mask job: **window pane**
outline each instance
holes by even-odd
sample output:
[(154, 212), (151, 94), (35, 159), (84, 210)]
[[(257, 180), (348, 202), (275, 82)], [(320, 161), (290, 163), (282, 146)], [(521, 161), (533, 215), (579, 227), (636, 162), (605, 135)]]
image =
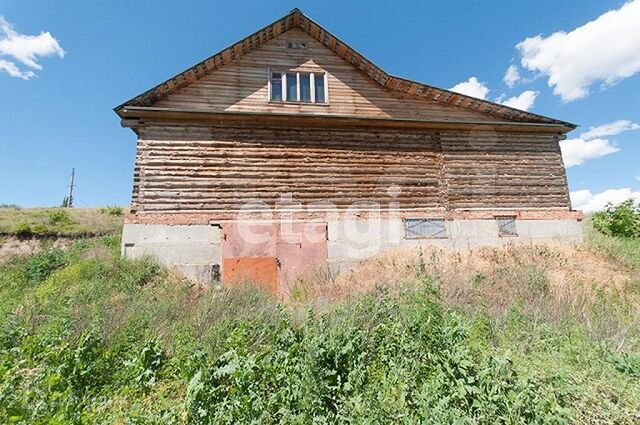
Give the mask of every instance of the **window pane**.
[(446, 238), (446, 232), (445, 223), (444, 219), (405, 219), (406, 238)]
[(287, 97), (287, 101), (297, 101), (297, 75), (294, 73), (287, 73), (286, 75)]
[(271, 83), (271, 101), (282, 101), (282, 82), (280, 73), (273, 73)]
[(311, 102), (311, 91), (310, 74), (304, 73), (300, 73), (300, 101), (305, 102)]
[(314, 75), (315, 83), (315, 102), (318, 103), (325, 103), (325, 94), (324, 75), (322, 74), (320, 75)]
[(498, 224), (499, 234), (501, 236), (517, 236), (516, 221), (516, 217), (497, 217), (496, 219)]

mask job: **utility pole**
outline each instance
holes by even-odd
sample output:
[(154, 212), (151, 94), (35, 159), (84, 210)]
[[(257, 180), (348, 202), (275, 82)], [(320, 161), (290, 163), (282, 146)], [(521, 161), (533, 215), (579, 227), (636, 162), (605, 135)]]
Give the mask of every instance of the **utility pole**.
[(68, 198), (67, 207), (72, 208), (73, 206), (73, 192), (74, 186), (75, 170), (73, 167), (71, 172), (69, 190)]

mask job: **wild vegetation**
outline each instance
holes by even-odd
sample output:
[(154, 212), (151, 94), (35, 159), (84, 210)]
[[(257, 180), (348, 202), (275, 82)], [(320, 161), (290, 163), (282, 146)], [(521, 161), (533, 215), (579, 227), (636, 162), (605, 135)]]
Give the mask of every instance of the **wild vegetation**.
[(34, 255), (18, 256), (0, 265), (0, 423), (338, 423), (640, 423), (640, 240), (603, 235), (593, 231), (584, 246), (513, 246), (452, 253), (434, 249), (389, 252), (335, 278), (317, 273), (292, 289), (289, 299), (279, 301), (255, 288), (202, 288), (172, 274), (149, 259), (135, 261), (119, 258), (119, 236), (77, 241), (70, 249), (46, 249)]
[(601, 232), (605, 234), (619, 237), (634, 238), (640, 237), (640, 204), (635, 203), (633, 199), (630, 199), (618, 205), (608, 204), (605, 210), (594, 213), (592, 220), (594, 227)]
[(16, 205), (0, 205), (0, 236), (14, 236), (25, 238), (34, 236), (41, 237), (53, 236), (80, 237), (106, 235), (118, 231), (122, 225), (122, 216), (124, 211), (123, 207), (89, 208), (21, 208)]

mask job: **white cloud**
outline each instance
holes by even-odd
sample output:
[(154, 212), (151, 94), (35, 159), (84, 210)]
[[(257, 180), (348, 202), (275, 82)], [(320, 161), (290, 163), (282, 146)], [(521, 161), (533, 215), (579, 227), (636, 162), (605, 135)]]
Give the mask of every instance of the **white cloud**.
[(510, 65), (507, 69), (505, 75), (504, 74), (503, 80), (508, 87), (512, 88), (519, 82), (521, 78), (518, 69), (516, 65)]
[(627, 131), (636, 130), (640, 129), (640, 124), (638, 124), (628, 120), (617, 120), (617, 121), (599, 126), (595, 127), (590, 127), (589, 130), (582, 134), (581, 139), (588, 140), (601, 137), (616, 135), (622, 132)]
[(581, 138), (571, 139), (561, 141), (560, 143), (564, 164), (566, 168), (582, 164), (589, 159), (594, 159), (620, 151), (619, 149), (611, 144), (609, 140), (605, 139), (601, 139), (585, 140)]
[(470, 77), (467, 81), (459, 83), (454, 86), (450, 90), (458, 93), (470, 96), (481, 99), (485, 99), (489, 92), (489, 88), (485, 84), (481, 82), (475, 77)]
[(635, 178), (636, 180), (640, 181), (640, 175), (636, 175)]
[(599, 193), (594, 194), (590, 191), (586, 189), (573, 192), (570, 193), (570, 196), (573, 208), (588, 213), (603, 210), (609, 202), (610, 203), (616, 205), (621, 203), (631, 198), (636, 202), (640, 202), (640, 191), (633, 191), (629, 188), (623, 188), (619, 189), (609, 189)]
[(625, 4), (619, 9), (607, 12), (597, 18), (569, 32), (559, 31), (547, 37), (539, 35), (525, 39), (516, 46), (522, 56), (521, 65), (527, 69), (548, 76), (548, 85), (553, 88), (554, 94), (559, 95), (566, 103), (588, 96), (590, 87), (597, 82), (602, 82), (604, 87), (610, 86), (620, 80), (631, 76), (640, 71), (640, 0), (634, 0)]
[(526, 111), (530, 109), (534, 104), (539, 92), (537, 91), (528, 90), (523, 92), (519, 95), (504, 100), (502, 96), (496, 99), (497, 102), (510, 107)]
[(7, 72), (10, 76), (24, 79), (26, 80), (31, 78), (36, 75), (31, 71), (21, 71), (13, 62), (1, 59), (0, 60), (0, 70)]
[[(61, 58), (65, 56), (65, 51), (61, 47), (56, 39), (48, 32), (42, 32), (36, 36), (17, 33), (11, 25), (0, 14), (0, 58), (4, 57), (6, 59), (0, 59), (0, 69), (6, 72), (11, 76), (25, 79), (29, 79), (36, 75), (32, 70), (21, 70), (14, 60), (24, 65), (29, 68), (41, 71), (42, 67), (38, 61), (39, 57), (45, 57), (55, 55)], [(10, 57), (14, 59), (10, 61), (5, 57)]]
[(587, 160), (597, 158), (614, 153), (619, 151), (620, 149), (613, 145), (605, 136), (613, 136), (625, 131), (637, 130), (640, 129), (640, 124), (627, 120), (618, 120), (613, 122), (590, 128), (578, 138), (566, 140), (560, 142), (564, 163), (567, 168), (574, 166), (583, 164)]

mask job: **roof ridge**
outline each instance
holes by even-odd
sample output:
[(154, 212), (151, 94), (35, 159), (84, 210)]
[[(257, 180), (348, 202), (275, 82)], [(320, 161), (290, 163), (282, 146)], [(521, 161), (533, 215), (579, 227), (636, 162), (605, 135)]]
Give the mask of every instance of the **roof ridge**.
[(386, 89), (426, 99), (512, 121), (530, 121), (544, 123), (562, 124), (573, 129), (576, 125), (541, 115), (455, 92), (390, 74), (309, 17), (298, 8), (294, 8), (286, 15), (226, 48), (170, 78), (164, 82), (114, 108), (116, 113), (126, 106), (149, 106), (168, 95), (194, 82), (285, 32), (295, 28), (299, 28), (356, 68), (362, 73)]

